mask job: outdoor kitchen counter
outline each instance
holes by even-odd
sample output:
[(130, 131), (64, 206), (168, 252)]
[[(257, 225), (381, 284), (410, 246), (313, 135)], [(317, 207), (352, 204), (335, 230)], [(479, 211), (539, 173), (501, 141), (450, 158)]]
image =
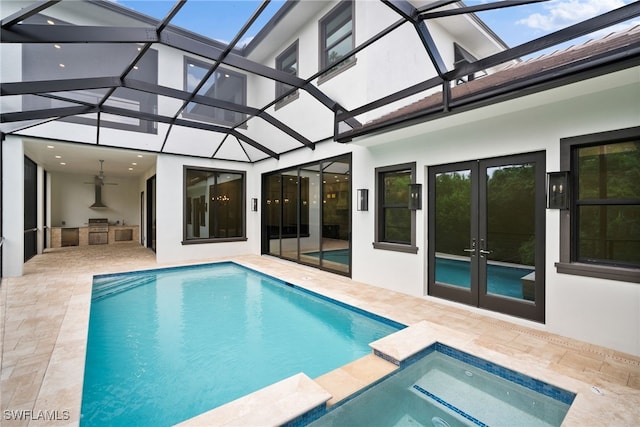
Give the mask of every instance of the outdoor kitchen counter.
[[(89, 234), (87, 226), (77, 227), (51, 227), (50, 236), (50, 247), (57, 248), (64, 246), (85, 246), (89, 244)], [(128, 225), (124, 226), (118, 225), (113, 226), (109, 224), (108, 231), (108, 244), (115, 244), (126, 241), (139, 241), (139, 225)], [(77, 242), (73, 237), (77, 232)], [(69, 236), (72, 236), (70, 240)]]

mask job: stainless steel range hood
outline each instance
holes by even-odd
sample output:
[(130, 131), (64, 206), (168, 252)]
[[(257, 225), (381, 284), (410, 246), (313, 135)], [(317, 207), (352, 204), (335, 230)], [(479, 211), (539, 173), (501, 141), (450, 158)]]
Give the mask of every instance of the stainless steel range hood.
[(95, 186), (95, 202), (89, 207), (94, 209), (107, 208), (107, 206), (102, 203), (101, 194), (102, 187), (101, 183), (96, 183)]

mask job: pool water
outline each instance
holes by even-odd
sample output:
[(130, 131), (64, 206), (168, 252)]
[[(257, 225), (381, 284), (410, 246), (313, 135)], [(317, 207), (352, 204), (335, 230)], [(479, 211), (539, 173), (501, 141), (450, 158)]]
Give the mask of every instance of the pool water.
[(421, 355), (379, 383), (332, 409), (309, 425), (316, 427), (356, 425), (379, 426), (427, 426), (442, 427), (481, 426), (523, 426), (539, 427), (560, 426), (574, 398), (575, 394), (436, 342)]
[(311, 256), (319, 259), (321, 252), (324, 260), (329, 261), (345, 265), (349, 265), (349, 249), (337, 249), (333, 250), (320, 251), (312, 252), (307, 252), (303, 255)]
[[(488, 293), (496, 294), (511, 297), (522, 299), (523, 297), (522, 283), (521, 278), (534, 271), (534, 268), (524, 268), (491, 264), (487, 264), (487, 289)], [(468, 261), (446, 258), (436, 257), (435, 266), (435, 278), (436, 282), (468, 288), (470, 288), (470, 264)]]
[(122, 425), (155, 426), (172, 425), (300, 372), (316, 377), (370, 353), (369, 343), (398, 330), (403, 326), (332, 301), (232, 263), (221, 263), (96, 277), (92, 297), (82, 405), (81, 425)]

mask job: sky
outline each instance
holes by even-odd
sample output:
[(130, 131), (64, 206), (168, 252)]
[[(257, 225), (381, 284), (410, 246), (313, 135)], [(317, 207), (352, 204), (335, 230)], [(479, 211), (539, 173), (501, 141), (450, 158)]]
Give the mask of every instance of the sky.
[[(550, 0), (545, 2), (500, 9), (493, 11), (479, 13), (478, 16), (511, 47), (566, 27), (573, 24), (620, 7), (637, 0)], [(218, 40), (229, 43), (262, 2), (253, 0), (189, 0), (173, 20), (173, 24)], [(118, 3), (158, 19), (163, 19), (176, 1), (170, 0), (117, 0)], [(273, 0), (255, 25), (248, 31), (239, 44), (241, 46), (251, 39), (285, 1)], [(640, 24), (640, 18), (603, 31), (607, 33)], [(467, 6), (494, 2), (498, 0), (465, 0)], [(360, 1), (375, 1), (373, 0), (356, 0)], [(584, 42), (585, 38), (576, 42)], [(595, 34), (600, 37), (605, 34)]]

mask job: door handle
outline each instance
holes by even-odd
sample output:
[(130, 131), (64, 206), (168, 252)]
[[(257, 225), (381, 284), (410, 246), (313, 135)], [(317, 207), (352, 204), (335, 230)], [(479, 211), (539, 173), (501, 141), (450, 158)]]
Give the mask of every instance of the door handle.
[(491, 253), (491, 251), (485, 250), (484, 249), (480, 249), (480, 251), (479, 251), (481, 255), (482, 257), (482, 255), (486, 255)]
[(471, 248), (466, 248), (462, 250), (465, 252), (466, 252), (470, 253), (475, 254), (477, 248), (476, 247), (476, 240), (474, 239), (472, 239), (472, 243)]

